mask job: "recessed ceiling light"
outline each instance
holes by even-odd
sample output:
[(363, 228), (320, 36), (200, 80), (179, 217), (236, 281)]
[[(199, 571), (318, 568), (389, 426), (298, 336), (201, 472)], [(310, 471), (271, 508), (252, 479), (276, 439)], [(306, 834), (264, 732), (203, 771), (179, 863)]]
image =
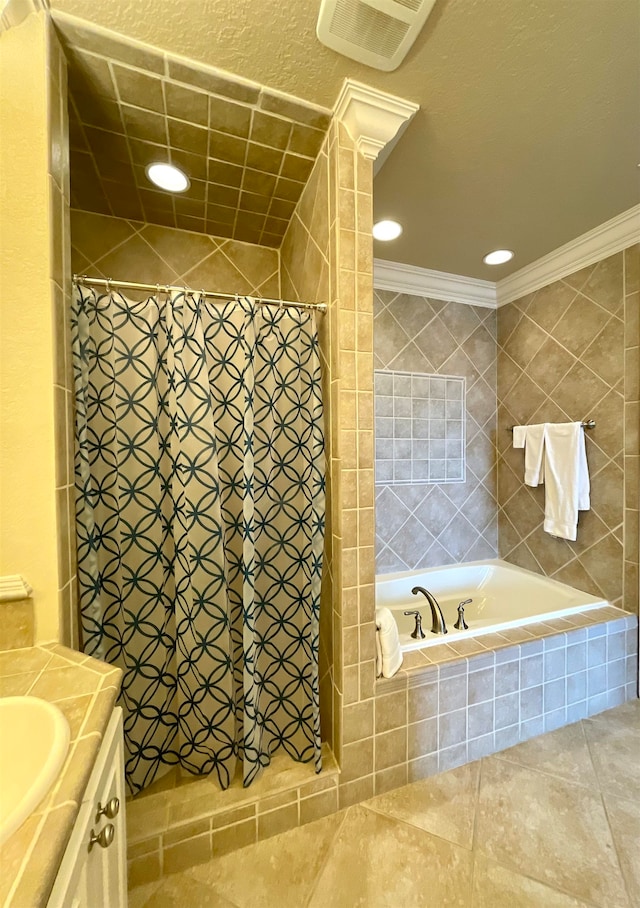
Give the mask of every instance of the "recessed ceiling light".
[(373, 229), (373, 237), (378, 240), (383, 241), (388, 241), (396, 239), (402, 232), (402, 227), (398, 222), (391, 220), (383, 220), (374, 224)]
[(514, 257), (514, 252), (510, 250), (502, 249), (500, 250), (496, 250), (488, 254), (483, 257), (483, 262), (489, 265), (498, 265), (509, 261)]
[(150, 181), (162, 189), (172, 192), (183, 192), (189, 187), (190, 182), (187, 176), (178, 168), (173, 165), (166, 163), (154, 163), (147, 166), (146, 171), (147, 176)]

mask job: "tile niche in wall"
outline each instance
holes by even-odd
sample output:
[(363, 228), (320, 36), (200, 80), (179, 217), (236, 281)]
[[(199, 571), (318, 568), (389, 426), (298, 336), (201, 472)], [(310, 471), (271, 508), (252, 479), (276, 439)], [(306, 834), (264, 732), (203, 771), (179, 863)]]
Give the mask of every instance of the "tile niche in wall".
[(376, 484), (464, 482), (465, 477), (465, 421), (464, 417), (465, 377), (377, 370), (374, 374), (376, 458), (375, 462)]

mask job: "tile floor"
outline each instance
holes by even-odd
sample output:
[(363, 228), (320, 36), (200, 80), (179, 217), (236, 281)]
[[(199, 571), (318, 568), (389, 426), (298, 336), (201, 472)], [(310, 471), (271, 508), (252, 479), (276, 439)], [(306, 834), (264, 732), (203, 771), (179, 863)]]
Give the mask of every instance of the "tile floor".
[(353, 908), (408, 908), (450, 906), (481, 908), (563, 908), (640, 906), (640, 700), (634, 701), (528, 741), (477, 762), (400, 788), (315, 822), (130, 891), (130, 908)]

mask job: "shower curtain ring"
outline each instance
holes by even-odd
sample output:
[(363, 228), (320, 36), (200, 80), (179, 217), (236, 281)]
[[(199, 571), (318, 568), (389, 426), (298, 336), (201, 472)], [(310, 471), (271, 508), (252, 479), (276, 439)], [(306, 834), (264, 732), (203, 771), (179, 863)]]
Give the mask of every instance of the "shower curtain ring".
[(110, 293), (112, 289), (111, 286), (111, 280), (112, 279), (108, 278), (106, 280), (106, 288), (108, 293)]

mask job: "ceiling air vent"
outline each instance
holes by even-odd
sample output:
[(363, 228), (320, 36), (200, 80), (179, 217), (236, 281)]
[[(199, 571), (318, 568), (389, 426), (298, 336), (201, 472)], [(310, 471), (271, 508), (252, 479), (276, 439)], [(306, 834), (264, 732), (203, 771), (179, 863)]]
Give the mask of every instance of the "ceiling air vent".
[(324, 44), (333, 50), (359, 62), (380, 70), (391, 71), (398, 67), (411, 47), (435, 4), (435, 0), (322, 0), (317, 27), (317, 37)]

